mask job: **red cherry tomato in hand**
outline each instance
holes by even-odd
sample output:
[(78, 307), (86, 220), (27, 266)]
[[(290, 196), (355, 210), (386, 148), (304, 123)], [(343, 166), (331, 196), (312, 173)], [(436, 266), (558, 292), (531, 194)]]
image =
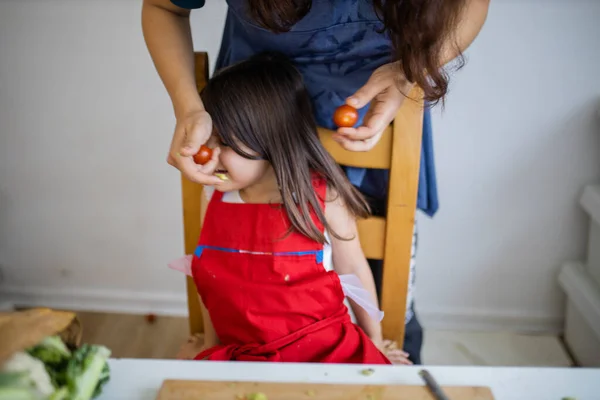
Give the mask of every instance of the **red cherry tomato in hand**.
[(204, 145), (202, 145), (199, 150), (197, 154), (193, 156), (194, 161), (198, 164), (203, 165), (207, 163), (211, 160), (213, 154), (213, 150), (210, 148)]
[(335, 124), (339, 127), (353, 127), (356, 123), (358, 119), (358, 111), (354, 107), (344, 104), (336, 109), (334, 113), (333, 120)]

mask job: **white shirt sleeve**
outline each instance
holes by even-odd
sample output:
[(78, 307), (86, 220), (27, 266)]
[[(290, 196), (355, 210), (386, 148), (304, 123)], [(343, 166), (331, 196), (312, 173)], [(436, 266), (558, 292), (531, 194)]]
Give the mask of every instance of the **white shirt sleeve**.
[(212, 186), (203, 186), (203, 190), (206, 197), (208, 201), (210, 201), (215, 190), (216, 189)]

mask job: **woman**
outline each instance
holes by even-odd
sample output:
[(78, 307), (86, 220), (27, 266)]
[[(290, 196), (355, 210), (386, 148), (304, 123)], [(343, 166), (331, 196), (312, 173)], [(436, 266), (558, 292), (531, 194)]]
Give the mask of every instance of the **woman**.
[[(460, 56), (476, 37), (486, 18), (490, 0), (228, 0), (228, 10), (217, 69), (245, 59), (256, 53), (269, 50), (282, 52), (291, 58), (302, 74), (313, 103), (317, 124), (335, 130), (332, 120), (333, 110), (345, 102), (359, 109), (359, 128), (339, 128), (335, 138), (346, 150), (367, 151), (376, 144), (386, 126), (392, 121), (408, 92), (416, 84), (424, 91), (426, 101), (433, 103), (443, 99), (447, 91), (448, 79), (442, 68), (446, 63)], [(191, 157), (210, 136), (212, 122), (197, 92), (194, 79), (193, 52), (189, 21), (190, 9), (201, 8), (205, 0), (144, 0), (142, 22), (145, 40), (158, 72), (171, 98), (177, 122), (167, 161), (180, 170), (190, 180), (207, 185), (219, 185), (220, 179), (202, 173)], [(419, 209), (432, 216), (438, 208), (429, 117), (427, 109), (425, 113), (418, 204)], [(374, 210), (381, 209), (387, 194), (387, 171), (346, 168), (346, 172), (352, 183), (373, 200)], [(409, 288), (405, 348), (412, 362), (419, 363), (422, 332), (412, 307), (412, 288)], [(382, 267), (375, 262), (371, 262), (376, 281)]]

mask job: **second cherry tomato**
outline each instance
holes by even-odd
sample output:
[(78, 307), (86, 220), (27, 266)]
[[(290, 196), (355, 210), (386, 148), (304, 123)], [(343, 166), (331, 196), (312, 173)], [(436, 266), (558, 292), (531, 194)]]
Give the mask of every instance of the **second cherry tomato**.
[(199, 150), (197, 154), (193, 156), (194, 161), (198, 164), (203, 165), (207, 163), (211, 160), (213, 154), (213, 150), (207, 146), (206, 145), (202, 145)]
[(344, 104), (336, 109), (334, 113), (333, 119), (335, 124), (339, 127), (353, 127), (356, 123), (358, 119), (358, 111), (354, 107)]

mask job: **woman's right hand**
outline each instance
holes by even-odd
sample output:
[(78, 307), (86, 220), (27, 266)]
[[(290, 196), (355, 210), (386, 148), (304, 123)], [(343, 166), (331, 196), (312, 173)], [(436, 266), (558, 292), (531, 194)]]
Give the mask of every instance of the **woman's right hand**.
[(199, 165), (194, 162), (193, 157), (199, 150), (201, 145), (206, 143), (211, 136), (212, 128), (212, 120), (209, 114), (204, 110), (197, 109), (177, 117), (177, 121), (167, 160), (168, 163), (181, 171), (186, 178), (193, 182), (205, 185), (218, 185), (223, 181), (212, 175), (218, 162), (218, 152), (213, 153), (213, 158), (206, 165)]

